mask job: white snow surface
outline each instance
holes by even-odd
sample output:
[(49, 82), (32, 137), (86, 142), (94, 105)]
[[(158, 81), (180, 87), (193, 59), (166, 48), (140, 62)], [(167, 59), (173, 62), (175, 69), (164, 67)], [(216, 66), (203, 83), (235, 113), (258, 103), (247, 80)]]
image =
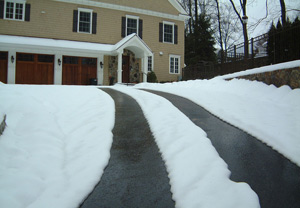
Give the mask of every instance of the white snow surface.
[(296, 89), (292, 90), (289, 86), (283, 86), (278, 88), (273, 85), (267, 85), (261, 82), (238, 79), (233, 79), (227, 82), (223, 78), (228, 76), (224, 76), (208, 80), (201, 80), (178, 82), (163, 84), (156, 84), (144, 83), (134, 86), (137, 88), (143, 88), (157, 90), (175, 94), (186, 98), (200, 105), (213, 114), (225, 121), (241, 129), (257, 138), (282, 154), (300, 167), (300, 89)]
[(98, 89), (88, 87), (7, 85), (0, 83), (0, 115), (7, 114), (7, 126), (0, 138), (0, 207), (11, 208), (76, 208), (92, 190), (98, 182), (109, 159), (112, 140), (112, 129), (114, 125), (114, 101), (105, 93)]
[(282, 70), (291, 68), (300, 67), (300, 60), (294, 60), (296, 61), (287, 62), (274, 65), (272, 65), (256, 68), (243, 71), (234, 73), (221, 76), (220, 77), (224, 79), (228, 79), (235, 78), (242, 76), (243, 76), (260, 73), (267, 72), (275, 71), (278, 70)]
[(237, 183), (230, 180), (230, 173), (225, 162), (221, 159), (205, 133), (202, 129), (195, 125), (180, 111), (167, 100), (159, 96), (153, 94), (123, 86), (116, 86), (114, 88), (133, 97), (139, 104), (143, 111), (151, 129), (166, 165), (167, 170), (169, 174), (172, 195), (177, 208), (197, 208), (201, 207), (210, 208), (231, 208), (235, 207), (244, 208), (255, 208), (260, 207), (258, 197), (248, 184), (244, 183)]

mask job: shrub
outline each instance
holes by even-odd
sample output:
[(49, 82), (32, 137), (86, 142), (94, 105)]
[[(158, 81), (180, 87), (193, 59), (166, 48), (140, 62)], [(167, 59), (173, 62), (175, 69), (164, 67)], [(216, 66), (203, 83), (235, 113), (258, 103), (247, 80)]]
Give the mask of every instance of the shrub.
[(152, 83), (157, 83), (158, 81), (156, 75), (153, 71), (149, 72), (148, 71), (147, 78), (147, 82)]

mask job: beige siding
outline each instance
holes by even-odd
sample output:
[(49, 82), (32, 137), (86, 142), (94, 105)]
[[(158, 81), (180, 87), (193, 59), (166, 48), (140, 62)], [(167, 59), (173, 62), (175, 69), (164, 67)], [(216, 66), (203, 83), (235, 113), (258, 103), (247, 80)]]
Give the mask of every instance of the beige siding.
[[(25, 36), (50, 38), (68, 40), (95, 42), (101, 43), (114, 44), (121, 40), (121, 20), (122, 16), (131, 15), (137, 16), (143, 20), (143, 39), (148, 46), (150, 47), (154, 54), (154, 69), (159, 81), (173, 81), (178, 79), (178, 75), (169, 74), (169, 54), (178, 55), (181, 57), (181, 68), (183, 68), (184, 62), (184, 22), (167, 19), (151, 16), (100, 8), (59, 2), (48, 0), (27, 0), (26, 2), (31, 4), (31, 11), (30, 22), (17, 21), (0, 19), (0, 34), (16, 35)], [(79, 8), (84, 8), (91, 9), (97, 13), (97, 34), (88, 34), (72, 32), (73, 24), (73, 10), (77, 10)], [(164, 21), (174, 22), (178, 27), (178, 44), (160, 43), (159, 40), (159, 23)], [(121, 3), (130, 6), (136, 6), (140, 8), (149, 7), (148, 9), (152, 9), (151, 5), (147, 5), (153, 1), (130, 0), (124, 1)], [(172, 12), (175, 10), (167, 0), (155, 0), (156, 4), (160, 3), (161, 13), (165, 9)], [(104, 69), (104, 84), (108, 84), (108, 74)], [(100, 0), (104, 2), (121, 2), (114, 0)], [(162, 56), (159, 55), (160, 52), (164, 52)], [(105, 58), (104, 63), (107, 63), (107, 58)], [(103, 68), (107, 70), (107, 65)], [(166, 7), (162, 6), (166, 4)]]

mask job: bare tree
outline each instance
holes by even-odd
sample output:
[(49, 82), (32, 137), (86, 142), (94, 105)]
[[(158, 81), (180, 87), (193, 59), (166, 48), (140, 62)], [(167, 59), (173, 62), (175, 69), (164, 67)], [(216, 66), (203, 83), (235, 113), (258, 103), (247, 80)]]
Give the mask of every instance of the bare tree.
[(232, 1), (234, 0), (230, 0), (231, 3), (233, 8), (239, 19), (243, 27), (244, 45), (244, 59), (247, 60), (249, 55), (248, 35), (247, 26), (248, 16), (247, 18), (246, 10), (247, 0), (239, 0), (242, 12), (242, 14), (240, 14), (236, 7), (234, 2)]
[(281, 10), (281, 15), (282, 23), (283, 27), (286, 26), (286, 10), (285, 1), (284, 0), (280, 0)]

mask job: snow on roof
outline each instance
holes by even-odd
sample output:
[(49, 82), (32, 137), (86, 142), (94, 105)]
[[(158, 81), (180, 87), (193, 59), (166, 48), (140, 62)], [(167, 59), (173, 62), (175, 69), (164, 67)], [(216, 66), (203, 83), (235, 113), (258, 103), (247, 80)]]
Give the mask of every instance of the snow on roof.
[(110, 52), (114, 50), (114, 46), (115, 45), (84, 42), (75, 41), (63, 40), (50, 39), (42, 38), (24, 37), (18, 36), (0, 35), (0, 44), (16, 45), (27, 46), (45, 47), (49, 47), (65, 49), (89, 50), (103, 52)]

